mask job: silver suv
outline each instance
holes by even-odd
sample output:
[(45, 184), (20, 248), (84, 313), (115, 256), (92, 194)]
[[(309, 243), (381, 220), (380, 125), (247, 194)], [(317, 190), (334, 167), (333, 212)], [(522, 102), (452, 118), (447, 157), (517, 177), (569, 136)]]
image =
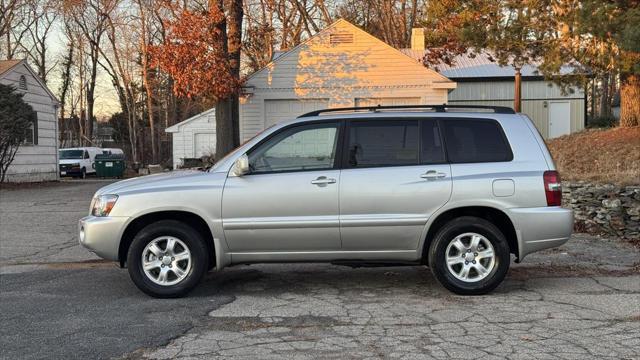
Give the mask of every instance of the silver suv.
[(179, 171), (121, 181), (99, 189), (92, 200), (90, 215), (79, 221), (79, 242), (98, 255), (127, 266), (131, 279), (143, 292), (156, 297), (178, 297), (195, 287), (208, 270), (239, 264), (274, 262), (330, 262), (353, 265), (428, 265), (441, 285), (458, 294), (484, 294), (496, 288), (506, 276), (512, 253), (517, 263), (530, 253), (564, 244), (572, 233), (573, 211), (561, 208), (561, 181), (543, 140), (528, 117), (503, 107), (458, 107), (445, 105), (332, 109), (312, 112), (269, 128), (226, 156), (208, 171)]

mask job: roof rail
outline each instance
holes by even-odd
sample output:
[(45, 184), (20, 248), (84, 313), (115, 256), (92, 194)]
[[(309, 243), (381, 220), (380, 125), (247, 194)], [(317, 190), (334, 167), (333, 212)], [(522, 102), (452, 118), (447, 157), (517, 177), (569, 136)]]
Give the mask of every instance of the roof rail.
[(326, 113), (351, 111), (354, 112), (362, 111), (377, 112), (381, 110), (398, 110), (402, 109), (417, 110), (423, 109), (426, 110), (432, 110), (436, 112), (445, 112), (449, 109), (474, 109), (493, 110), (494, 113), (505, 114), (515, 114), (515, 112), (512, 108), (501, 106), (469, 105), (452, 105), (443, 104), (439, 105), (401, 105), (383, 106), (353, 107), (335, 108), (312, 111), (298, 116), (298, 118), (317, 116)]

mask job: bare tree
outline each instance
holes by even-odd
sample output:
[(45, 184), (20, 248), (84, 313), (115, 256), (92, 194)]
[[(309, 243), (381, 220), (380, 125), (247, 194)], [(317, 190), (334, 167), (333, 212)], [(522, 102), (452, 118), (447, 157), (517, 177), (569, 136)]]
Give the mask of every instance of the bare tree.
[(137, 74), (139, 74), (137, 61), (138, 55), (137, 33), (135, 29), (135, 20), (131, 14), (121, 13), (114, 13), (109, 16), (108, 20), (107, 37), (110, 48), (101, 52), (105, 63), (104, 68), (108, 73), (117, 92), (121, 108), (127, 120), (128, 138), (131, 151), (131, 160), (135, 163), (139, 162), (138, 146), (139, 94), (135, 79)]
[(117, 4), (117, 0), (90, 0), (79, 2), (75, 2), (67, 0), (69, 3), (67, 8), (71, 16), (75, 23), (81, 31), (87, 42), (88, 63), (86, 89), (86, 121), (85, 142), (91, 142), (93, 138), (93, 128), (96, 80), (98, 73), (98, 63), (100, 55), (100, 49), (103, 37), (107, 27), (108, 16), (115, 8)]
[(30, 0), (26, 0), (24, 8), (24, 12), (28, 13), (29, 24), (24, 30), (22, 41), (17, 44), (36, 69), (40, 78), (46, 83), (48, 73), (54, 68), (56, 64), (48, 65), (50, 58), (48, 55), (48, 46), (47, 41), (51, 34), (54, 25), (58, 17), (58, 13), (55, 7), (55, 2), (51, 0), (46, 1)]
[(2, 49), (2, 55), (8, 59), (12, 59), (23, 54), (19, 54), (22, 50), (21, 45), (24, 39), (35, 20), (35, 18), (29, 8), (27, 0), (0, 0), (0, 33), (3, 43), (0, 49)]

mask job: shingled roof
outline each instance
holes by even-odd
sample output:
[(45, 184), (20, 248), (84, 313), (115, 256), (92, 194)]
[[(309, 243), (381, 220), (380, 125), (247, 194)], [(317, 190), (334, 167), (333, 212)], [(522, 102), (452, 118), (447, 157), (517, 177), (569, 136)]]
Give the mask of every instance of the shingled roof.
[(0, 60), (0, 75), (1, 75), (8, 71), (20, 63), (23, 60)]

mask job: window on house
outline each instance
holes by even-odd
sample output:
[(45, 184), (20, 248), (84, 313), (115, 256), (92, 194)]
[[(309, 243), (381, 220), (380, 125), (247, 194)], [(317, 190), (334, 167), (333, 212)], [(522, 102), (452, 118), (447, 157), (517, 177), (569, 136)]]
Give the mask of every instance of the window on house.
[(33, 145), (34, 139), (34, 130), (33, 125), (32, 123), (28, 129), (27, 128), (24, 140), (24, 142), (23, 140), (24, 145)]
[(25, 145), (37, 145), (38, 143), (38, 124), (37, 113), (33, 118), (31, 123), (28, 129), (26, 129), (25, 137), (23, 141), (24, 146)]
[(19, 89), (23, 90), (27, 90), (27, 81), (25, 76), (23, 75), (21, 75), (19, 79)]

